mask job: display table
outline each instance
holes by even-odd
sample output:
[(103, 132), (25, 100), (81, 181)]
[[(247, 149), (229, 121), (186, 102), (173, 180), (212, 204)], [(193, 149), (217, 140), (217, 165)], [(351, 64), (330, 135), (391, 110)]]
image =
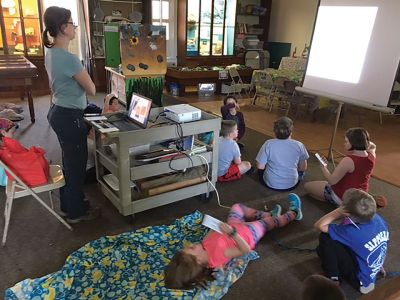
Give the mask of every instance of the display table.
[(252, 74), (252, 85), (254, 86), (255, 82), (262, 74), (266, 74), (270, 75), (273, 79), (277, 77), (285, 77), (292, 81), (296, 82), (297, 85), (300, 85), (303, 79), (304, 75), (304, 71), (299, 71), (283, 69), (279, 69), (267, 68), (269, 69), (259, 70), (254, 70)]
[[(216, 83), (216, 88), (215, 92), (220, 94), (222, 83), (227, 82), (231, 82), (231, 78), (219, 79), (219, 70), (207, 70), (203, 68), (188, 69), (174, 68), (167, 68), (167, 72), (165, 77), (166, 81), (166, 87), (169, 92), (170, 83), (177, 83), (179, 86), (179, 96), (185, 96), (185, 92), (186, 86), (196, 86), (200, 83)], [(238, 71), (241, 77), (244, 82), (250, 82), (252, 77), (253, 69), (251, 68), (246, 68), (240, 69), (239, 67)]]
[(279, 67), (279, 69), (287, 70), (300, 71), (304, 71), (306, 67), (307, 62), (307, 58), (297, 57), (282, 57)]
[(31, 121), (33, 124), (35, 121), (35, 117), (33, 101), (31, 90), (32, 82), (32, 78), (38, 77), (37, 67), (24, 57), (22, 56), (0, 56), (0, 89), (3, 89), (13, 87), (17, 87), (22, 90), (24, 95), (27, 94)]

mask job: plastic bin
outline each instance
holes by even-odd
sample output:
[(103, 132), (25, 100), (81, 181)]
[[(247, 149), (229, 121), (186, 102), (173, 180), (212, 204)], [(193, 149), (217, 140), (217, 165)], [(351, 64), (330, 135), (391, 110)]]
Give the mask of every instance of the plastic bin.
[(209, 97), (214, 95), (215, 89), (215, 83), (202, 83), (198, 84), (198, 95), (200, 96)]
[(179, 84), (175, 83), (171, 83), (170, 86), (170, 90), (172, 95), (175, 96), (179, 96)]

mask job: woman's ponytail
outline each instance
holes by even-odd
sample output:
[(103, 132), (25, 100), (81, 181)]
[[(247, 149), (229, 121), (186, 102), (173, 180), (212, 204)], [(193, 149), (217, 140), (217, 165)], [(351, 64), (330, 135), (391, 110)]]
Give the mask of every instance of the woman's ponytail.
[(53, 6), (49, 6), (44, 13), (43, 19), (45, 27), (45, 29), (42, 34), (43, 45), (47, 48), (51, 48), (54, 46), (54, 42), (50, 40), (50, 37), (55, 38), (62, 32), (62, 26), (68, 22), (71, 17), (71, 11), (67, 9), (61, 7)]
[(42, 36), (42, 38), (44, 46), (47, 48), (52, 48), (54, 45), (55, 44), (51, 42), (48, 35), (49, 30), (47, 28), (43, 31)]

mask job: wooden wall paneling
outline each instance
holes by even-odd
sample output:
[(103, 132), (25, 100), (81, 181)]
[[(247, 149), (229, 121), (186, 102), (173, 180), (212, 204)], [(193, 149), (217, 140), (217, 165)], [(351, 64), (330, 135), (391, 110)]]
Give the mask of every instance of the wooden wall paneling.
[(94, 61), (95, 63), (93, 67), (93, 80), (95, 84), (96, 88), (96, 92), (106, 92), (107, 90), (106, 74), (105, 65), (105, 59), (103, 58), (96, 58)]

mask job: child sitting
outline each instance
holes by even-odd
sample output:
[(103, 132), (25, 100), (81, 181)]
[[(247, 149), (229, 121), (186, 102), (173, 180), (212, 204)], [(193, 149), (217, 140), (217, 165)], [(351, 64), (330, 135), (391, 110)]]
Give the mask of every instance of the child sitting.
[[(94, 129), (90, 126), (88, 126), (89, 130), (88, 137), (87, 142), (88, 140), (88, 158), (86, 168), (86, 174), (85, 183), (97, 183), (95, 164), (95, 147), (94, 143), (95, 139), (95, 134)], [(104, 99), (104, 106), (101, 112), (102, 115), (107, 114), (118, 112), (122, 109), (121, 108), (118, 98), (112, 93), (106, 95)], [(103, 135), (100, 137), (104, 140), (107, 136)]]
[(309, 157), (308, 153), (304, 145), (300, 142), (291, 138), (293, 127), (293, 123), (291, 119), (287, 117), (282, 117), (274, 122), (274, 131), (276, 138), (267, 140), (260, 149), (256, 158), (260, 182), (271, 189), (281, 191), (287, 191), (296, 188), (299, 183), (303, 178), (304, 172), (307, 168), (307, 160)]
[[(221, 111), (222, 119), (225, 120), (232, 120), (236, 122), (238, 129), (238, 135), (236, 139), (237, 141), (241, 140), (244, 135), (245, 131), (245, 124), (244, 117), (242, 112), (238, 111), (240, 108), (237, 102), (237, 99), (233, 96), (227, 96), (223, 101), (224, 105), (221, 107)], [(243, 143), (238, 143), (239, 147), (243, 147)]]
[(230, 181), (240, 179), (241, 175), (245, 173), (251, 169), (251, 163), (247, 161), (242, 161), (239, 147), (235, 140), (238, 135), (238, 131), (237, 126), (235, 121), (231, 120), (222, 121), (221, 128), (221, 135), (222, 135), (219, 139), (219, 146), (218, 169), (218, 181)]
[[(326, 276), (337, 283), (345, 279), (362, 293), (365, 294), (373, 290), (375, 286), (376, 276), (379, 272), (384, 273), (383, 266), (387, 252), (389, 237), (389, 230), (386, 222), (380, 215), (376, 213), (376, 203), (372, 196), (360, 189), (352, 189), (346, 191), (343, 196), (343, 201), (340, 207), (324, 216), (313, 225), (321, 231), (317, 253), (321, 260), (321, 264)], [(340, 223), (336, 224), (339, 219)]]
[(102, 112), (103, 116), (105, 114), (118, 112), (121, 111), (121, 107), (118, 98), (113, 94), (108, 94), (104, 99), (104, 106)]
[(259, 240), (269, 231), (277, 227), (282, 227), (294, 220), (302, 220), (301, 203), (300, 198), (294, 194), (289, 194), (290, 209), (283, 215), (281, 215), (281, 208), (278, 204), (271, 213), (262, 211), (247, 207), (242, 204), (234, 204), (229, 212), (227, 223), (222, 223), (220, 227), (222, 234), (211, 230), (204, 238), (202, 243), (194, 244), (176, 253), (165, 270), (165, 286), (169, 288), (182, 289), (189, 289), (199, 285), (203, 285), (209, 280), (213, 280), (212, 273), (214, 268), (222, 268), (232, 259), (236, 257), (242, 256), (254, 249)]
[[(344, 139), (344, 143), (345, 147), (348, 152), (347, 156), (341, 160), (332, 173), (329, 170), (327, 165), (320, 164), (321, 170), (326, 180), (322, 181), (312, 181), (304, 184), (304, 188), (309, 195), (315, 199), (322, 201), (326, 201), (337, 207), (341, 204), (343, 195), (346, 190), (350, 188), (354, 188), (361, 189), (368, 192), (369, 188), (369, 181), (375, 164), (376, 156), (376, 145), (370, 141), (369, 133), (363, 128), (351, 128), (346, 131)], [(385, 206), (385, 203), (380, 203), (381, 206)]]

